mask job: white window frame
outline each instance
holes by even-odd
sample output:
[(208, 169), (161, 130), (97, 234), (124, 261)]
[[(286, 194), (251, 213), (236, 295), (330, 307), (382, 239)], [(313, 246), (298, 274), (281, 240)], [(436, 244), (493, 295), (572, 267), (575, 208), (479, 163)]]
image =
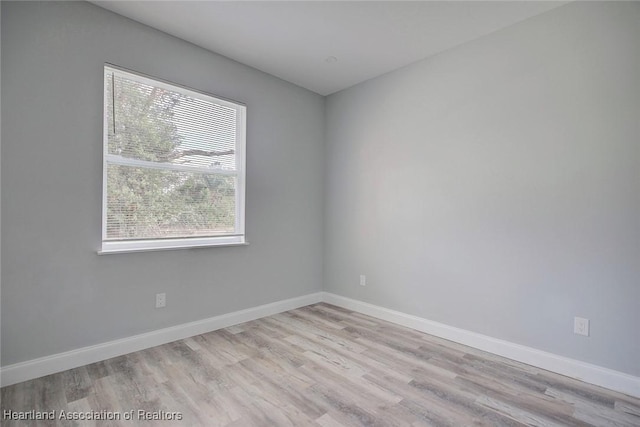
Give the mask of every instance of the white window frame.
[[(149, 85), (163, 88), (170, 91), (178, 92), (191, 97), (208, 100), (235, 110), (237, 121), (235, 152), (236, 171), (232, 171), (201, 168), (151, 162), (113, 155), (108, 152), (108, 123), (107, 114), (108, 102), (103, 88), (103, 176), (102, 203), (102, 243), (98, 253), (103, 254), (194, 248), (221, 246), (228, 246), (247, 245), (245, 233), (246, 141), (246, 105), (204, 92), (152, 77), (120, 67), (105, 63), (103, 70), (106, 79), (107, 72), (126, 77)], [(181, 170), (190, 172), (203, 173), (229, 174), (236, 176), (235, 233), (208, 237), (188, 237), (111, 241), (107, 239), (107, 168), (108, 164), (112, 164), (171, 170)]]

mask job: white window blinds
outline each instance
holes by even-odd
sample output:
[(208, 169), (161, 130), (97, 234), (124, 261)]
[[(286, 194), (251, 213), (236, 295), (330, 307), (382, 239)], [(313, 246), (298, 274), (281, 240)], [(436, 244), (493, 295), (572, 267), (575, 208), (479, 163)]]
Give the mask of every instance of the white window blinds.
[(103, 251), (158, 249), (223, 244), (244, 243), (245, 109), (242, 105), (105, 65), (104, 74), (104, 130)]

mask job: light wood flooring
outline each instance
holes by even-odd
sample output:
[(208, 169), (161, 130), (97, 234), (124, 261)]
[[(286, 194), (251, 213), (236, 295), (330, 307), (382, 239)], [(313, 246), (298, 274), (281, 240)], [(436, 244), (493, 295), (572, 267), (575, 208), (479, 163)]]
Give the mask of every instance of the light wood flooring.
[[(640, 426), (640, 400), (499, 357), (363, 315), (325, 304), (310, 306), (3, 388), (1, 411), (69, 411), (78, 413), (110, 411), (121, 413), (136, 410), (133, 421), (80, 421), (32, 422), (0, 420), (2, 426), (49, 425), (248, 426), (518, 426), (525, 425), (548, 426)], [(137, 421), (137, 410), (158, 414), (180, 412), (182, 421)]]

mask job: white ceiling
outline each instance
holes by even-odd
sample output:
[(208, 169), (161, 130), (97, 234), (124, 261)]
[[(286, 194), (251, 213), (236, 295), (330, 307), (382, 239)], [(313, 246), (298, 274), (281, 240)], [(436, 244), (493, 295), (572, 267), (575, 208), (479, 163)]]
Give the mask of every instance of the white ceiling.
[[(559, 6), (568, 2), (525, 1), (251, 1), (91, 1), (102, 7), (185, 40), (323, 95), (327, 95), (511, 25)], [(326, 61), (333, 56), (337, 61)]]

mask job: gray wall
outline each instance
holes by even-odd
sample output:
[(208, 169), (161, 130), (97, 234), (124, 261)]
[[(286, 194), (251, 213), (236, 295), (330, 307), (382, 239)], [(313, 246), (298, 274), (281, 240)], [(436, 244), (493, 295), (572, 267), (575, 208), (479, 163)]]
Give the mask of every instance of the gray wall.
[[(267, 303), (322, 290), (322, 221), (324, 100), (321, 96), (86, 3), (2, 3), (2, 263), (2, 366)], [(102, 140), (102, 82), (104, 61), (246, 103), (248, 108), (246, 228), (249, 246), (97, 256), (101, 236)], [(167, 308), (154, 309), (155, 292), (167, 292)]]
[[(328, 97), (326, 107), (325, 250), (325, 290), (451, 325), (640, 376), (640, 3), (592, 3), (571, 4)], [(591, 318), (591, 338), (573, 335), (573, 316)], [(367, 287), (358, 286), (360, 273), (367, 274)]]
[[(2, 225), (1, 216), (2, 209), (1, 206), (2, 195), (1, 186), (1, 180), (2, 172), (1, 174), (2, 152), (2, 142), (1, 144), (2, 139), (1, 130), (2, 126), (1, 101), (1, 95), (0, 98), (0, 237), (1, 235), (1, 223)], [(0, 246), (0, 301), (2, 301), (1, 293), (2, 285), (1, 287), (2, 281), (1, 282), (2, 273), (2, 266), (1, 243)], [(1, 26), (2, 19), (2, 3), (0, 0), (0, 36), (2, 25)], [(0, 82), (2, 81), (1, 76), (2, 62), (0, 53)], [(2, 348), (1, 337), (0, 338), (0, 356), (2, 352)], [(0, 305), (0, 329), (1, 327), (1, 314), (2, 310)], [(0, 52), (1, 50), (1, 37), (0, 39)]]
[[(640, 376), (640, 143), (640, 49), (640, 4), (572, 4), (329, 97), (325, 111), (322, 97), (86, 3), (2, 3), (2, 149), (1, 153), (2, 205), (2, 366), (321, 290), (323, 281), (328, 291)], [(248, 107), (247, 231), (251, 246), (99, 256), (102, 148), (102, 63), (109, 62), (247, 103)], [(592, 337), (584, 338), (571, 333), (573, 315), (591, 318)], [(167, 292), (168, 307), (159, 311), (153, 307), (156, 292)], [(368, 286), (357, 286), (360, 273), (368, 276)]]

